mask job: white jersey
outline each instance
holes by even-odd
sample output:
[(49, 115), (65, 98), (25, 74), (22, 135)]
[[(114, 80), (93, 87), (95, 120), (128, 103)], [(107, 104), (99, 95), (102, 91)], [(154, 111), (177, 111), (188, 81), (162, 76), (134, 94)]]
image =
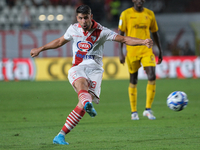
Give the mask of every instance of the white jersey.
[(93, 20), (93, 25), (91, 30), (86, 32), (83, 30), (79, 23), (78, 23), (71, 25), (70, 26), (67, 30), (64, 35), (64, 38), (69, 41), (72, 41), (73, 56), (73, 60), (72, 62), (73, 66), (76, 66), (80, 64), (89, 64), (96, 63), (101, 66), (103, 65), (102, 60), (103, 54), (104, 44), (106, 41), (110, 41), (114, 40), (117, 35), (117, 33), (101, 25)]

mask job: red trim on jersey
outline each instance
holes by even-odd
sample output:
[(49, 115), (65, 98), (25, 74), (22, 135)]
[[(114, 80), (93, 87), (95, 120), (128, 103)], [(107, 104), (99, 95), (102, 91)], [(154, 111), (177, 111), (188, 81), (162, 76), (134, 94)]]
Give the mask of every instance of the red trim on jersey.
[(84, 36), (87, 36), (88, 32), (88, 31), (85, 32), (83, 31)]
[(85, 52), (78, 50), (75, 56), (75, 63), (72, 65), (75, 66), (82, 62), (83, 60), (83, 56), (87, 54), (87, 52)]
[(77, 25), (79, 26), (77, 27), (82, 28), (80, 24)]
[(92, 19), (92, 20), (93, 23), (92, 28), (97, 28), (98, 24), (95, 20)]
[[(89, 37), (87, 37), (86, 41), (88, 41), (92, 43), (93, 44), (97, 41), (99, 37), (102, 30), (97, 28), (98, 27), (98, 23), (94, 20), (92, 19), (93, 24), (91, 28), (95, 29), (94, 30)], [(75, 61), (73, 65), (74, 66), (75, 66), (81, 63), (82, 62), (84, 58), (87, 53), (88, 52), (78, 50), (75, 56)], [(83, 31), (84, 36), (88, 36), (86, 35), (90, 32), (87, 31), (85, 32)], [(79, 25), (78, 23), (78, 27), (81, 27), (80, 23)]]
[(93, 44), (96, 42), (99, 37), (102, 30), (98, 29), (95, 29), (92, 33), (86, 40), (87, 41), (91, 42)]

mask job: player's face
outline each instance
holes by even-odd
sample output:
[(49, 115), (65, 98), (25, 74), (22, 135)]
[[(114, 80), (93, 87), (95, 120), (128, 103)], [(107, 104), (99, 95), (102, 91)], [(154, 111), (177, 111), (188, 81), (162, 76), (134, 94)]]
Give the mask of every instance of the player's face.
[(139, 10), (143, 9), (143, 5), (145, 1), (146, 0), (132, 0), (133, 4), (134, 2), (134, 7), (138, 10)]
[(77, 16), (77, 20), (79, 24), (80, 24), (84, 31), (87, 31), (91, 29), (92, 23), (92, 14), (86, 14), (78, 13)]

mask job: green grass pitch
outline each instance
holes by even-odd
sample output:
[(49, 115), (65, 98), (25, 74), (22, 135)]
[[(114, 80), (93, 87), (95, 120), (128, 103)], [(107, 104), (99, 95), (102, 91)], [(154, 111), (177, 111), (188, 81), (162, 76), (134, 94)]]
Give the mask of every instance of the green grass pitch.
[[(103, 80), (102, 87), (100, 104), (94, 106), (98, 114), (95, 118), (91, 118), (87, 113), (75, 128), (66, 136), (66, 140), (70, 145), (65, 146), (59, 145), (54, 145), (52, 141), (54, 137), (60, 130), (64, 124), (67, 116), (74, 108), (78, 102), (77, 95), (71, 86), (68, 81), (34, 82), (35, 81), (12, 82), (0, 82), (0, 150), (58, 150), (62, 150), (66, 149), (71, 150), (156, 150), (196, 150), (200, 149), (200, 79), (159, 79), (157, 82), (156, 94), (152, 109), (157, 120), (149, 120), (142, 115), (145, 106), (146, 88), (147, 80), (139, 80), (138, 85), (138, 111), (140, 120), (136, 121), (131, 120), (131, 116), (128, 95), (128, 80)], [(175, 112), (169, 109), (166, 104), (166, 99), (169, 94), (177, 90), (185, 91), (188, 96), (189, 104), (183, 111)]]

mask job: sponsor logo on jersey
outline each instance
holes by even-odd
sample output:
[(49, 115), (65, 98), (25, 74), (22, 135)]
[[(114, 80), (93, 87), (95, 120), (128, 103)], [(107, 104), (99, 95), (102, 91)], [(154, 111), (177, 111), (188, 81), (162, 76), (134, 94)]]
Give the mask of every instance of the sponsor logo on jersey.
[(71, 35), (74, 37), (81, 37), (83, 36), (77, 35)]
[(134, 28), (139, 29), (146, 29), (148, 27), (146, 25), (142, 24), (136, 24), (134, 27)]
[(77, 57), (83, 59), (94, 59), (95, 55), (86, 55), (86, 53), (85, 52), (77, 51), (75, 55), (76, 57), (77, 59)]
[(91, 36), (92, 41), (94, 42), (96, 40), (96, 36)]
[(86, 51), (90, 51), (92, 49), (93, 45), (91, 42), (87, 41), (79, 41), (78, 43), (77, 41), (77, 46), (79, 50), (86, 52)]
[(75, 72), (73, 72), (69, 75), (74, 79), (77, 77), (76, 70)]
[(138, 17), (130, 17), (130, 19), (136, 19)]

